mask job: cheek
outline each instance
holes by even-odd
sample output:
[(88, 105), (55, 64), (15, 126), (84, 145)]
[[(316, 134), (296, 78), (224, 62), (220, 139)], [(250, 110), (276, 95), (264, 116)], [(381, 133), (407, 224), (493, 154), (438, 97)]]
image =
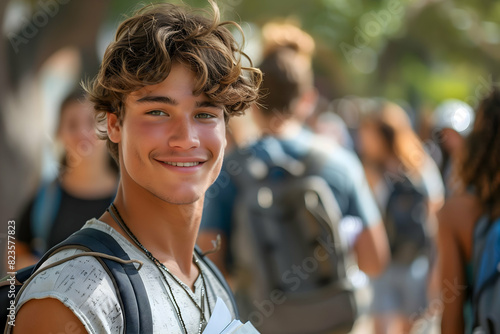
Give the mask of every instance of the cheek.
[(371, 136), (367, 130), (360, 130), (359, 135), (359, 142), (360, 148), (363, 153), (369, 153), (371, 150), (372, 143), (371, 142)]
[(220, 158), (221, 162), (222, 161), (224, 157), (224, 153), (227, 145), (226, 134), (226, 130), (225, 125), (223, 126), (219, 126), (214, 134), (214, 138), (213, 140), (214, 146), (216, 146), (218, 150), (218, 154)]
[(227, 144), (225, 126), (218, 126), (211, 129), (203, 129), (200, 138), (204, 144), (205, 148), (209, 150), (217, 164), (217, 168), (220, 170), (223, 161), (226, 144)]
[(62, 142), (64, 145), (65, 146), (72, 148), (77, 145), (80, 141), (80, 137), (77, 133), (66, 131), (65, 131), (60, 134), (60, 138)]
[(143, 122), (128, 122), (124, 127), (122, 133), (123, 135), (122, 140), (122, 144), (125, 148), (126, 151), (128, 147), (136, 149), (136, 150), (140, 149), (145, 151), (155, 145), (158, 145), (165, 137), (165, 129), (159, 129), (159, 128)]
[(382, 149), (382, 144), (379, 137), (371, 130), (361, 130), (360, 133), (360, 144), (361, 152), (368, 157), (372, 158), (377, 157), (381, 153)]

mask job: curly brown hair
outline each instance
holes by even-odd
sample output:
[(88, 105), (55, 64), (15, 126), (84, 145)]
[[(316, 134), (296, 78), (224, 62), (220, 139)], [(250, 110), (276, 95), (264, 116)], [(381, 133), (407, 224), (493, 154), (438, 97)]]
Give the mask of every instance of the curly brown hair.
[[(106, 125), (107, 113), (115, 113), (120, 121), (123, 121), (125, 100), (127, 95), (145, 86), (158, 84), (165, 80), (169, 74), (173, 63), (178, 62), (188, 66), (195, 74), (196, 79), (194, 95), (203, 93), (215, 103), (223, 105), (226, 121), (231, 116), (243, 114), (246, 109), (258, 99), (259, 87), (263, 77), (259, 69), (242, 66), (242, 58), (247, 58), (251, 67), (252, 63), (226, 26), (232, 25), (242, 33), (240, 26), (234, 22), (220, 22), (219, 10), (214, 1), (208, 0), (212, 8), (212, 15), (188, 7), (163, 3), (149, 5), (139, 10), (131, 17), (122, 22), (118, 28), (114, 40), (107, 48), (99, 72), (92, 82), (83, 85), (94, 105), (96, 119), (98, 126)], [(118, 145), (109, 140), (105, 126), (98, 129), (99, 137), (106, 140), (111, 155), (118, 161)]]
[(476, 195), (479, 199), (486, 207), (486, 209), (492, 209), (500, 204), (500, 111), (500, 92), (498, 87), (493, 87), (489, 95), (482, 100), (477, 110), (473, 130), (466, 140), (465, 148), (461, 163), (458, 170), (458, 176), (461, 180), (464, 187), (472, 187)]

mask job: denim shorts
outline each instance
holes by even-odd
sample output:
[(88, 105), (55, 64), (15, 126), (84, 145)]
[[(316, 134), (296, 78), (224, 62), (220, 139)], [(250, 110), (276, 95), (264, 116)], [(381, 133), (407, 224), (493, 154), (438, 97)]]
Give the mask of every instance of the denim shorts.
[(423, 257), (416, 260), (410, 265), (406, 265), (390, 264), (383, 274), (372, 281), (373, 296), (371, 308), (371, 313), (375, 315), (394, 314), (402, 314), (409, 317), (415, 317), (425, 311), (427, 300), (427, 288), (429, 265), (427, 258)]

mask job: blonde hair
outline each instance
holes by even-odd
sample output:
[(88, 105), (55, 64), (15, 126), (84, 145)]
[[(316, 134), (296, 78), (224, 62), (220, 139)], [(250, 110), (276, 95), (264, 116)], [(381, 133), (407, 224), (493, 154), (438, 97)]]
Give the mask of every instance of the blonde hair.
[(419, 138), (413, 130), (409, 117), (403, 109), (396, 104), (386, 101), (377, 101), (376, 107), (363, 116), (363, 122), (373, 122), (377, 127), (381, 135), (384, 139), (390, 152), (396, 156), (403, 166), (405, 171), (415, 176), (419, 176), (427, 158), (428, 157)]
[(263, 56), (265, 57), (277, 49), (285, 47), (292, 49), (302, 56), (310, 61), (314, 53), (315, 47), (314, 39), (308, 34), (296, 25), (288, 22), (281, 23), (275, 22), (271, 22), (264, 25), (262, 29), (263, 41)]
[(308, 34), (293, 24), (287, 23), (277, 23), (273, 22), (264, 25), (262, 30), (264, 50), (263, 51), (263, 59), (259, 67), (264, 74), (264, 79), (262, 85), (262, 96), (259, 100), (259, 104), (263, 113), (274, 115), (277, 113), (284, 116), (290, 116), (293, 111), (293, 104), (301, 95), (313, 87), (313, 73), (311, 64), (315, 45), (313, 38)]

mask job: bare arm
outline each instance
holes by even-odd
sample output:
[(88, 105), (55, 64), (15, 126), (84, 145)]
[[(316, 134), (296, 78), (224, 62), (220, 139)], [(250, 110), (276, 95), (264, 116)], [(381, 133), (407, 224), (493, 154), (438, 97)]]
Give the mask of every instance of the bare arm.
[(84, 326), (72, 311), (59, 301), (52, 298), (47, 298), (43, 299), (35, 299), (29, 301), (21, 307), (16, 317), (15, 325), (13, 329), (13, 334), (33, 334), (60, 333), (83, 334), (87, 333)]
[(368, 275), (372, 277), (375, 277), (383, 272), (387, 265), (390, 259), (390, 254), (384, 224), (381, 222), (364, 229), (358, 237), (354, 245), (354, 249), (356, 253), (359, 268)]
[(440, 279), (441, 296), (443, 303), (443, 311), (441, 325), (441, 334), (447, 334), (464, 333), (463, 306), (465, 298), (465, 291), (461, 290), (457, 293), (458, 289), (454, 291), (449, 287), (465, 285), (464, 265), (458, 241), (458, 236), (456, 235), (452, 225), (452, 220), (449, 207), (445, 206), (439, 215), (438, 242), (438, 252), (439, 256), (437, 265), (439, 269)]

